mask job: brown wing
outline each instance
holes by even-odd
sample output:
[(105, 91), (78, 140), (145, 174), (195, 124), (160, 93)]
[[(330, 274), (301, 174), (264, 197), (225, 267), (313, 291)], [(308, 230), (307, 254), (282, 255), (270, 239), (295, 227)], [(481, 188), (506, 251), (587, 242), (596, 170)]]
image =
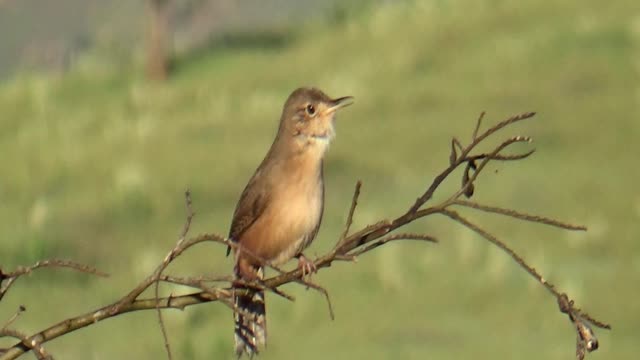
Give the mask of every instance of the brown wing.
[[(237, 242), (241, 236), (260, 216), (264, 211), (268, 203), (268, 196), (269, 192), (261, 181), (261, 172), (259, 169), (251, 179), (245, 188), (236, 207), (233, 218), (229, 234), (229, 239), (233, 242)], [(227, 257), (230, 253), (231, 247), (227, 247)]]

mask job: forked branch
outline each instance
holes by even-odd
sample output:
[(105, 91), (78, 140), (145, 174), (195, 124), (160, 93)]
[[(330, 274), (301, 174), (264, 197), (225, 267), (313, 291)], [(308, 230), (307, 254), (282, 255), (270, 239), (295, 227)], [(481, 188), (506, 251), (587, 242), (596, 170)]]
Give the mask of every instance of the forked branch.
[[(586, 353), (597, 349), (599, 345), (592, 326), (609, 329), (609, 325), (598, 320), (576, 307), (567, 294), (559, 290), (497, 236), (458, 213), (454, 207), (460, 207), (568, 230), (587, 230), (584, 226), (576, 225), (543, 216), (533, 215), (510, 209), (487, 205), (465, 199), (471, 197), (475, 189), (474, 183), (491, 161), (519, 161), (535, 153), (533, 149), (521, 153), (507, 154), (502, 153), (514, 143), (531, 142), (530, 137), (520, 136), (508, 138), (501, 142), (488, 153), (476, 153), (477, 146), (504, 128), (518, 122), (532, 118), (536, 113), (530, 112), (511, 117), (481, 132), (481, 128), (484, 112), (478, 119), (469, 143), (465, 145), (456, 138), (452, 139), (448, 167), (439, 173), (425, 190), (405, 212), (389, 219), (383, 219), (353, 232), (351, 231), (362, 183), (357, 182), (344, 228), (332, 250), (314, 260), (317, 269), (329, 267), (335, 261), (354, 261), (357, 257), (391, 242), (409, 240), (438, 242), (431, 234), (401, 233), (390, 233), (422, 218), (438, 214), (443, 215), (457, 223), (468, 228), (503, 251), (557, 299), (561, 313), (567, 314), (576, 331), (576, 357), (581, 360)], [(187, 306), (216, 301), (220, 301), (234, 311), (241, 311), (233, 306), (232, 293), (243, 290), (232, 289), (231, 283), (240, 281), (229, 276), (201, 276), (186, 277), (166, 275), (164, 270), (188, 249), (202, 242), (214, 242), (233, 248), (239, 246), (216, 234), (203, 234), (187, 239), (187, 235), (194, 214), (191, 208), (191, 197), (187, 191), (187, 221), (176, 245), (167, 255), (154, 272), (119, 300), (101, 308), (63, 321), (25, 338), (0, 354), (0, 360), (14, 359), (27, 351), (39, 352), (43, 343), (102, 320), (134, 311), (155, 309), (158, 313), (167, 353), (171, 360), (171, 353), (165, 327), (162, 321), (161, 310), (170, 309), (182, 309)], [(297, 283), (320, 292), (326, 297), (332, 317), (333, 313), (328, 291), (305, 278), (301, 269), (287, 271), (264, 261), (265, 266), (275, 269), (276, 275), (259, 282), (246, 284), (278, 295), (292, 301), (293, 297), (280, 290), (280, 286), (289, 283)], [(440, 202), (433, 202), (434, 193), (458, 169), (464, 167), (461, 187)], [(159, 282), (172, 282), (198, 291), (175, 296), (160, 297), (158, 287)], [(142, 293), (155, 283), (154, 298), (141, 298)], [(0, 288), (0, 299), (10, 285), (14, 280)], [(0, 280), (6, 281), (10, 273), (0, 273)]]

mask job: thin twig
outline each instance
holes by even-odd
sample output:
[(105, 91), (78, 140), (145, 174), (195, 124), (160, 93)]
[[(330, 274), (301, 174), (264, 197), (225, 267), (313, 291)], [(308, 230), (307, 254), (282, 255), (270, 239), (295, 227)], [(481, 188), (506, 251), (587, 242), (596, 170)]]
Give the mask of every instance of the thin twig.
[(478, 133), (479, 129), (480, 129), (483, 118), (485, 114), (485, 111), (482, 111), (479, 116), (476, 123), (476, 126), (472, 135), (472, 140), (476, 140)]
[(328, 292), (325, 288), (309, 281), (305, 281), (304, 284), (309, 287), (318, 291), (322, 294), (324, 295), (327, 304), (330, 317), (331, 320), (335, 320), (335, 315), (333, 309), (332, 303)]
[[(179, 248), (184, 242), (191, 225), (194, 214), (192, 207), (192, 201), (190, 191), (186, 189), (185, 194), (185, 199), (187, 214), (186, 220), (179, 238), (176, 248)], [(156, 308), (159, 324), (163, 338), (165, 349), (169, 360), (173, 360), (171, 348), (163, 318), (158, 302), (156, 302)], [(156, 271), (156, 277), (154, 289), (154, 295), (157, 300), (159, 297), (159, 278), (172, 260), (171, 253), (168, 255)]]
[(600, 328), (609, 330), (611, 329), (611, 325), (607, 323), (602, 322), (590, 316), (588, 313), (584, 312), (580, 309), (575, 309), (576, 313), (582, 318), (586, 320), (590, 323)]
[[(467, 146), (462, 148), (462, 152), (458, 158), (458, 161), (451, 165), (437, 176), (434, 179), (431, 184), (421, 196), (417, 198), (414, 204), (407, 212), (406, 217), (415, 212), (432, 198), (435, 191), (444, 180), (461, 164), (465, 162), (468, 155), (478, 144), (491, 135), (503, 128), (509, 125), (535, 116), (535, 112), (528, 112), (513, 116), (489, 128), (483, 133), (479, 135)], [(491, 154), (491, 157), (495, 157), (501, 149), (498, 150)], [(455, 138), (453, 139), (459, 143)], [(461, 194), (465, 191), (463, 190), (460, 194)]]
[(401, 233), (388, 236), (374, 242), (368, 244), (367, 246), (363, 247), (357, 251), (347, 254), (354, 257), (355, 257), (372, 250), (391, 241), (398, 240), (421, 240), (436, 243), (438, 242), (438, 239), (432, 236), (427, 234), (405, 233)]
[[(491, 157), (491, 160), (504, 161), (508, 161), (519, 160), (524, 159), (535, 153), (535, 149), (532, 149), (522, 154), (502, 155), (498, 154)], [(480, 154), (466, 157), (464, 160), (466, 161), (481, 160), (489, 157), (492, 155), (483, 153), (484, 154)]]
[(7, 328), (27, 309), (24, 306), (20, 305), (18, 309), (7, 321), (3, 326), (2, 329), (6, 329)]
[(451, 146), (450, 153), (449, 161), (450, 165), (454, 165), (456, 162), (458, 158), (458, 157), (455, 145), (457, 140), (454, 137), (451, 142)]
[(544, 279), (534, 268), (529, 266), (517, 253), (508, 246), (493, 235), (460, 215), (455, 211), (443, 209), (440, 213), (447, 216), (475, 232), (505, 252), (525, 270), (553, 294), (558, 298), (560, 295), (553, 285)]
[(109, 276), (107, 273), (100, 271), (93, 267), (88, 265), (78, 263), (73, 261), (60, 259), (50, 259), (46, 260), (41, 260), (30, 266), (20, 266), (15, 270), (11, 272), (4, 272), (0, 268), (0, 301), (19, 277), (30, 274), (33, 270), (44, 268), (68, 268), (80, 272), (105, 277)]
[(82, 264), (72, 261), (68, 260), (56, 259), (49, 259), (36, 262), (35, 264), (27, 267), (22, 266), (18, 267), (15, 271), (6, 273), (2, 273), (2, 278), (14, 277), (22, 275), (30, 274), (34, 270), (47, 267), (52, 267), (67, 268), (75, 270), (80, 272), (85, 273), (91, 274), (103, 277), (108, 277), (108, 274), (88, 265)]
[[(521, 136), (516, 136), (508, 139), (503, 142), (494, 149), (487, 157), (482, 160), (473, 173), (468, 179), (468, 180), (457, 192), (450, 196), (446, 203), (448, 205), (453, 201), (459, 198), (461, 195), (466, 193), (471, 186), (473, 186), (475, 180), (479, 175), (485, 167), (492, 159), (494, 157), (498, 155), (500, 151), (515, 143), (522, 142), (530, 142), (533, 140), (529, 137)], [(481, 138), (484, 134), (480, 135)]]
[(488, 129), (483, 133), (479, 135), (473, 140), (472, 145), (479, 143), (491, 135), (497, 132), (501, 129), (507, 126), (520, 121), (532, 118), (536, 115), (536, 112), (528, 112), (520, 114), (511, 117), (495, 125)]
[(483, 205), (472, 201), (462, 200), (454, 200), (453, 204), (471, 208), (491, 213), (499, 214), (527, 221), (544, 224), (569, 230), (574, 230), (587, 231), (586, 227), (582, 225), (576, 225), (560, 221), (542, 216), (526, 214), (515, 210), (491, 206)]
[[(493, 235), (458, 214), (454, 211), (448, 210), (444, 210), (440, 212), (449, 217), (477, 233), (487, 240), (492, 243), (505, 252), (514, 260), (526, 271), (540, 283), (560, 301), (560, 299), (568, 299), (566, 294), (559, 292), (552, 283), (549, 282), (540, 275), (534, 268), (530, 266), (513, 250)], [(607, 329), (611, 329), (611, 326), (592, 318), (587, 314), (573, 307), (573, 301), (569, 301), (568, 310), (565, 310), (568, 306), (561, 304), (561, 311), (578, 316), (583, 317), (599, 327)]]
[[(335, 261), (355, 261), (357, 256), (394, 240), (414, 240), (437, 241), (432, 236), (424, 234), (387, 234), (418, 219), (435, 214), (442, 214), (477, 233), (505, 252), (558, 299), (562, 311), (567, 313), (574, 324), (584, 350), (588, 350), (588, 342), (591, 338), (591, 348), (595, 350), (590, 324), (606, 328), (610, 326), (595, 319), (578, 309), (566, 295), (561, 293), (521, 257), (501, 240), (451, 209), (455, 205), (512, 217), (522, 220), (542, 223), (572, 230), (583, 230), (579, 226), (540, 216), (531, 215), (511, 210), (483, 205), (460, 199), (490, 161), (515, 160), (524, 159), (532, 154), (533, 150), (522, 154), (504, 155), (499, 153), (514, 142), (530, 141), (528, 137), (513, 137), (499, 144), (492, 152), (473, 155), (472, 151), (486, 138), (505, 127), (522, 120), (533, 117), (534, 113), (525, 113), (508, 118), (479, 134), (482, 115), (476, 124), (472, 141), (464, 147), (455, 137), (452, 141), (452, 150), (456, 156), (450, 155), (450, 165), (437, 175), (425, 191), (405, 213), (391, 220), (382, 220), (349, 234), (361, 185), (357, 183), (345, 228), (334, 248), (326, 254), (317, 258), (313, 262), (317, 270), (330, 266)], [(29, 337), (27, 341), (40, 344), (105, 319), (130, 312), (151, 309), (183, 309), (188, 306), (219, 300), (234, 311), (241, 312), (233, 303), (233, 296), (249, 290), (234, 288), (230, 277), (189, 277), (183, 278), (161, 274), (165, 267), (190, 247), (202, 242), (216, 242), (253, 255), (248, 251), (216, 234), (203, 234), (189, 239), (185, 238), (189, 226), (187, 225), (182, 237), (154, 273), (139, 284), (119, 301), (88, 313), (65, 320)], [(333, 319), (333, 310), (328, 291), (322, 287), (305, 279), (302, 269), (284, 270), (268, 262), (263, 262), (263, 266), (274, 268), (278, 274), (256, 283), (244, 283), (248, 287), (271, 291), (293, 301), (291, 296), (282, 292), (279, 287), (288, 283), (299, 283), (322, 293), (326, 298), (330, 314)], [(452, 172), (462, 165), (467, 165), (470, 169), (463, 187), (445, 200), (427, 207), (423, 207)], [(200, 292), (160, 298), (157, 291), (157, 284), (161, 280), (201, 289)], [(20, 342), (0, 354), (0, 360), (13, 359), (30, 349)], [(156, 286), (155, 298), (139, 299), (140, 294), (155, 282)], [(227, 288), (206, 286), (206, 282), (230, 282)], [(11, 280), (1, 276), (0, 280)], [(457, 154), (456, 145), (461, 153)]]
[(342, 233), (336, 246), (337, 249), (342, 243), (347, 236), (351, 227), (355, 210), (357, 206), (357, 203), (360, 193), (362, 183), (359, 179), (356, 183), (352, 200), (351, 204), (345, 225), (344, 231)]
[(159, 277), (159, 281), (197, 288), (200, 288), (200, 283), (213, 282), (221, 282), (230, 283), (234, 281), (234, 277), (229, 275), (221, 276), (205, 276), (185, 277), (163, 274)]
[(462, 145), (460, 141), (455, 137), (453, 137), (452, 140), (452, 145), (458, 146), (456, 147), (462, 152), (466, 151), (465, 150), (465, 149)]

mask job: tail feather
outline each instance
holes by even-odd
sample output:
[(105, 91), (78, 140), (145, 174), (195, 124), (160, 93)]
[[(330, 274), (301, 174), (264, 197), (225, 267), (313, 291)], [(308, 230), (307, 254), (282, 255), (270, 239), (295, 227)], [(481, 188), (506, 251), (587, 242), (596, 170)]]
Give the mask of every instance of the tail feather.
[[(238, 295), (234, 296), (234, 302), (236, 310), (235, 315), (235, 327), (234, 332), (235, 336), (235, 350), (238, 357), (241, 357), (245, 353), (250, 357), (259, 352), (259, 348), (266, 346), (266, 315), (265, 296), (264, 291), (258, 290), (252, 288), (236, 286), (236, 289), (248, 290), (248, 294)], [(262, 280), (262, 271), (259, 271), (259, 276)]]

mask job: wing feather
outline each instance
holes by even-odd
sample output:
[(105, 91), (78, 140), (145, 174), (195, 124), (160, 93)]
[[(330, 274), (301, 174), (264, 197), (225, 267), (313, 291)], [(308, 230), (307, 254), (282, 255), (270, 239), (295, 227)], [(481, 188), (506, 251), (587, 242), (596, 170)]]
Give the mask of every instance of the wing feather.
[[(239, 201), (236, 207), (230, 229), (229, 236), (230, 241), (237, 242), (245, 231), (263, 214), (267, 206), (269, 192), (266, 186), (257, 186), (264, 185), (262, 179), (262, 171), (259, 169), (250, 180), (242, 193)], [(227, 247), (227, 257), (230, 253), (231, 247)]]

